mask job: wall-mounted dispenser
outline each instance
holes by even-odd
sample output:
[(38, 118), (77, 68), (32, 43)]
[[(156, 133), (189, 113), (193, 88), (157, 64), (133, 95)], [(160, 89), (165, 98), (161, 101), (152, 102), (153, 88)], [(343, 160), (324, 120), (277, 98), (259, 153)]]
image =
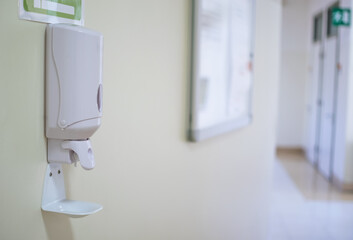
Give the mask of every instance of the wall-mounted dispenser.
[(86, 170), (94, 169), (95, 163), (92, 148), (89, 139), (100, 126), (102, 114), (102, 65), (103, 37), (100, 33), (76, 26), (61, 24), (52, 24), (47, 26), (46, 35), (46, 135), (48, 139), (48, 165), (45, 178), (42, 202), (42, 210), (47, 211), (67, 214), (73, 216), (83, 216), (95, 213), (102, 209), (101, 205), (94, 203), (66, 200), (63, 172), (61, 164), (79, 164)]

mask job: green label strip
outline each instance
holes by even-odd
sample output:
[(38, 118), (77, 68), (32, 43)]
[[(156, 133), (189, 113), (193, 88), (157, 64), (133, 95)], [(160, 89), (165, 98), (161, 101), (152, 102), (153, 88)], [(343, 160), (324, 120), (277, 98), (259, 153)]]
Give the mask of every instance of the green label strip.
[(74, 20), (81, 20), (82, 14), (82, 0), (23, 0), (23, 4), (25, 11), (30, 12), (53, 16)]

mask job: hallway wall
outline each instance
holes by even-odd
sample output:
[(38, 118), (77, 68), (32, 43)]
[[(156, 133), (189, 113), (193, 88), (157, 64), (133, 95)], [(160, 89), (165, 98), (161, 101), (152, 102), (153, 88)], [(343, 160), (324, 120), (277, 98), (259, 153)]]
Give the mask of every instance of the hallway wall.
[(285, 0), (283, 4), (282, 21), (281, 57), (281, 72), (280, 79), (278, 123), (277, 130), (277, 146), (288, 148), (302, 148), (304, 143), (305, 133), (304, 134), (305, 120), (305, 114), (306, 108), (305, 104), (306, 82), (308, 71), (308, 55), (307, 40), (309, 36), (309, 26), (307, 22), (309, 0)]
[(0, 239), (67, 239), (174, 240), (204, 240), (265, 239), (268, 213), (269, 187), (274, 156), (276, 108), (278, 86), (281, 4), (279, 0), (259, 0), (256, 7), (255, 78), (253, 105), (254, 121), (249, 127), (196, 144), (186, 142), (186, 126), (190, 64), (190, 48), (191, 0), (172, 0), (126, 1), (120, 0), (86, 1), (86, 27), (101, 31), (104, 35), (104, 101), (102, 126), (91, 139), (96, 160), (96, 169), (88, 172), (79, 167), (65, 167), (68, 196), (73, 199), (98, 202), (104, 206), (104, 210), (94, 215), (79, 220), (40, 211), (42, 188), (46, 164), (46, 140), (44, 134), (44, 24), (18, 20), (16, 0), (2, 0), (0, 4), (0, 28), (2, 32), (0, 40), (1, 98), (0, 157), (2, 164), (0, 171)]
[[(353, 82), (352, 76), (352, 64), (351, 59), (353, 55), (350, 45), (352, 32), (349, 27), (340, 27), (339, 29), (340, 53), (339, 62), (341, 66), (338, 76), (338, 89), (336, 118), (335, 131), (332, 171), (333, 171), (334, 180), (341, 185), (352, 185), (353, 181), (353, 160), (352, 156), (353, 154), (351, 145), (352, 139), (352, 128), (350, 122), (353, 116), (350, 105), (350, 99), (353, 95), (352, 86), (351, 82)], [(336, 2), (336, 0), (311, 0), (309, 10), (309, 18), (312, 22), (312, 17), (316, 14), (322, 11), (327, 11), (327, 8)], [(350, 0), (340, 0), (340, 6), (344, 8), (351, 8), (352, 6)], [(308, 89), (312, 88), (312, 79), (309, 77), (307, 83)], [(309, 109), (314, 103), (310, 103), (309, 94), (308, 92), (307, 97), (307, 102)], [(309, 49), (312, 43), (311, 39), (308, 39), (308, 47)], [(310, 24), (310, 32), (312, 32), (313, 24)], [(311, 54), (310, 65), (313, 57)]]
[[(346, 48), (342, 49), (342, 58), (349, 59), (346, 61), (347, 65), (344, 73), (348, 80), (348, 83), (342, 87), (347, 87), (347, 92), (346, 101), (343, 107), (346, 107), (347, 115), (345, 115), (346, 119), (345, 118), (346, 127), (344, 133), (342, 135), (346, 134), (346, 141), (344, 146), (346, 150), (346, 159), (343, 172), (344, 177), (343, 178), (345, 183), (349, 183), (353, 190), (353, 127), (351, 123), (353, 120), (353, 109), (352, 111), (353, 99), (353, 49), (352, 45), (353, 33), (350, 28), (347, 28), (342, 31), (343, 39), (342, 37), (341, 41), (346, 44)], [(352, 10), (353, 6), (352, 1), (348, 0), (344, 0), (345, 6)]]
[[(314, 63), (313, 38), (313, 20), (314, 16), (323, 11), (326, 13), (328, 7), (337, 2), (336, 0), (285, 0), (283, 3), (283, 10), (281, 72), (279, 98), (279, 114), (277, 132), (277, 146), (282, 147), (291, 148), (304, 147), (307, 153), (308, 158), (314, 161), (314, 144), (311, 142), (313, 133), (310, 129), (317, 119), (313, 119), (311, 113), (316, 118), (316, 112), (313, 111), (317, 104), (317, 100), (314, 93), (318, 88), (318, 83), (314, 81)], [(339, 62), (342, 67), (338, 75), (338, 87), (337, 108), (334, 128), (335, 130), (334, 137), (332, 170), (335, 182), (353, 189), (353, 130), (352, 125), (348, 123), (353, 121), (353, 112), (350, 105), (353, 94), (352, 80), (352, 63), (350, 60), (353, 56), (352, 50), (350, 44), (352, 37), (352, 32), (349, 27), (339, 27), (340, 54)], [(340, 6), (344, 8), (352, 8), (351, 0), (340, 0)], [(323, 33), (326, 34), (326, 28)], [(328, 21), (325, 17), (324, 21)]]

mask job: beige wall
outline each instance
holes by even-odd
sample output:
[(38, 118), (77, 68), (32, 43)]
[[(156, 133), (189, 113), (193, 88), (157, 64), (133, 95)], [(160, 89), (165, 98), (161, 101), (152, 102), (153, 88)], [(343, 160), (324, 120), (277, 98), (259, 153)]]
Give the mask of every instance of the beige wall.
[(104, 205), (104, 210), (92, 216), (79, 219), (73, 219), (54, 214), (42, 213), (40, 209), (43, 179), (46, 165), (46, 143), (44, 135), (44, 24), (17, 20), (17, 0), (1, 0), (0, 5), (0, 58), (1, 80), (0, 97), (1, 101), (0, 154), (1, 163), (0, 174), (0, 239), (64, 239), (181, 240), (205, 240), (264, 239), (266, 231), (270, 176), (274, 156), (276, 104), (279, 66), (279, 51), (281, 6), (278, 0), (258, 0), (257, 11), (256, 52), (254, 102), (254, 121), (251, 126), (198, 144), (185, 142), (188, 88), (189, 82), (191, 9), (189, 0), (86, 1), (86, 26), (102, 32), (105, 37), (104, 78), (104, 116), (102, 126), (92, 139), (97, 164), (95, 170), (88, 172), (72, 166), (65, 169), (69, 197), (73, 199), (95, 201)]
[(306, 105), (306, 89), (308, 69), (308, 57), (307, 40), (309, 37), (308, 11), (309, 7), (309, 0), (286, 0), (283, 6), (281, 50), (281, 71), (280, 80), (279, 103), (277, 134), (277, 146), (287, 148), (302, 148), (304, 144), (305, 135), (304, 126), (305, 128)]

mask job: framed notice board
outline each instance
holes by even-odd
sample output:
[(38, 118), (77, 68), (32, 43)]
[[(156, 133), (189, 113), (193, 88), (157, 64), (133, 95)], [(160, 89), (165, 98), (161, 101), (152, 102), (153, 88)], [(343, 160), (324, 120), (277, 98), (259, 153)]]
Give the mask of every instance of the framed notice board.
[(230, 131), (243, 127), (251, 123), (252, 117), (251, 103), (252, 96), (254, 28), (255, 4), (255, 0), (193, 0), (193, 38), (191, 100), (189, 124), (189, 140), (194, 141), (200, 141)]

